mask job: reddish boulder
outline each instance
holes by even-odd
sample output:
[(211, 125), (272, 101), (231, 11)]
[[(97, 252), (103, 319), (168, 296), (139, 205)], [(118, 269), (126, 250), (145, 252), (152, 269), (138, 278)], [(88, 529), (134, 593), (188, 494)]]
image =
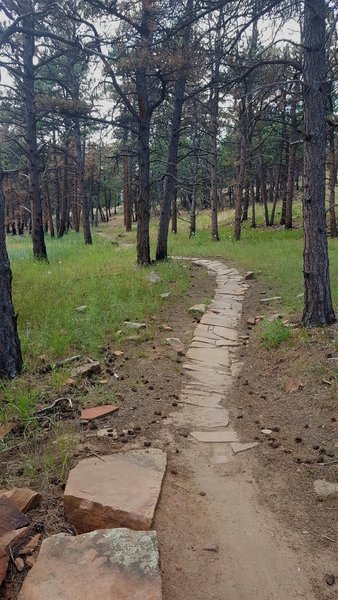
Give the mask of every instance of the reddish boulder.
[(43, 542), (37, 561), (24, 581), (18, 600), (95, 600), (162, 600), (161, 580), (156, 532), (141, 532), (124, 529), (105, 529), (74, 537), (64, 534), (54, 535)]
[(83, 533), (94, 530), (115, 527), (126, 527), (136, 530), (150, 530), (166, 467), (166, 454), (157, 448), (148, 450), (138, 450), (106, 456), (99, 458), (90, 458), (80, 461), (76, 467), (70, 472), (64, 495), (64, 509), (67, 520), (74, 526), (78, 533)]

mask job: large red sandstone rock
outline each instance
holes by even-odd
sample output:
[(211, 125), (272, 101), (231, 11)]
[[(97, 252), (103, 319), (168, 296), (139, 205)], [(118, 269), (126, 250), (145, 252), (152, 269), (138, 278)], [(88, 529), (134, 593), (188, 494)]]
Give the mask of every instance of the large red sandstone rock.
[(64, 507), (66, 518), (76, 529), (78, 533), (82, 533), (94, 530), (115, 527), (126, 527), (136, 530), (150, 530), (166, 467), (166, 454), (157, 448), (147, 450), (138, 450), (97, 458), (89, 458), (82, 461), (70, 472), (64, 495)]
[(105, 529), (74, 537), (63, 534), (56, 535), (46, 539), (43, 543), (36, 563), (26, 578), (19, 596), (20, 600), (162, 600), (157, 539), (155, 531), (141, 532), (124, 529)]

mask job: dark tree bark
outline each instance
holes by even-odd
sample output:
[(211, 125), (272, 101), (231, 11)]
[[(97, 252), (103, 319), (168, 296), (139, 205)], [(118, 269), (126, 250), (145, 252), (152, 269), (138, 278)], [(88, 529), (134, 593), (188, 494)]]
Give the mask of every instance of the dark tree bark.
[(270, 226), (274, 225), (275, 214), (280, 191), (280, 184), (283, 167), (283, 162), (285, 147), (286, 122), (285, 108), (282, 117), (282, 122), (281, 139), (279, 145), (279, 160), (277, 170), (274, 192), (273, 201), (270, 217)]
[(3, 175), (3, 171), (0, 169), (0, 378), (8, 377), (13, 378), (20, 374), (22, 367), (22, 358), (19, 338), (17, 331), (17, 317), (14, 311), (12, 299), (12, 277), (9, 260), (6, 248), (4, 201), (2, 189)]
[(334, 129), (330, 125), (328, 130), (329, 150), (328, 164), (329, 172), (329, 203), (330, 225), (330, 237), (337, 237), (338, 235), (337, 221), (335, 207), (335, 192), (337, 177), (337, 168), (336, 155), (335, 142)]
[(252, 228), (256, 228), (256, 196), (254, 187), (254, 183), (252, 182), (250, 187), (250, 191), (252, 206), (252, 211), (251, 226)]
[(297, 153), (297, 117), (296, 110), (297, 102), (295, 98), (291, 101), (291, 109), (290, 113), (291, 121), (291, 129), (289, 145), (290, 146), (289, 155), (286, 198), (285, 209), (285, 229), (292, 229), (293, 223), (293, 203), (295, 184), (296, 157)]
[(129, 232), (132, 230), (132, 204), (131, 200), (130, 177), (130, 156), (126, 153), (124, 157), (124, 193), (123, 191), (124, 197), (124, 223), (126, 231)]
[(65, 146), (65, 151), (63, 159), (63, 166), (62, 195), (60, 198), (59, 225), (58, 228), (57, 237), (60, 238), (66, 233), (67, 229), (69, 213), (68, 207), (69, 203), (69, 196), (70, 192), (69, 187), (69, 142), (68, 137)]
[(33, 61), (35, 48), (34, 37), (34, 20), (32, 14), (24, 19), (24, 26), (27, 31), (24, 35), (23, 60), (23, 90), (25, 111), (26, 129), (26, 141), (28, 161), (29, 191), (31, 203), (32, 219), (32, 230), (33, 252), (34, 257), (39, 260), (47, 260), (47, 252), (44, 237), (43, 221), (39, 175), (39, 157), (37, 141), (37, 125), (35, 101), (34, 78), (34, 66)]
[(235, 192), (235, 239), (239, 240), (241, 236), (242, 208), (244, 183), (245, 181), (247, 156), (248, 150), (248, 140), (247, 136), (248, 132), (248, 117), (246, 101), (243, 97), (240, 102), (240, 110), (239, 127), (240, 131), (239, 148), (239, 162)]
[(248, 213), (250, 201), (250, 186), (249, 184), (245, 186), (244, 196), (243, 207), (242, 222), (246, 222), (248, 219)]
[[(164, 191), (159, 224), (156, 254), (156, 260), (163, 260), (167, 258), (168, 233), (169, 229), (170, 215), (172, 211), (172, 232), (177, 234), (177, 167), (181, 122), (187, 76), (187, 68), (184, 64), (179, 73), (175, 86), (175, 97), (173, 111), (171, 131), (169, 146), (167, 166), (164, 184)], [(183, 35), (182, 52), (185, 59), (184, 54), (189, 51), (191, 32), (191, 24), (184, 29)], [(186, 13), (189, 18), (193, 7), (193, 0), (187, 0)]]
[(304, 301), (303, 324), (308, 327), (326, 326), (336, 321), (332, 303), (330, 286), (328, 248), (326, 229), (325, 196), (325, 170), (326, 128), (325, 91), (326, 69), (325, 51), (326, 33), (325, 27), (326, 5), (325, 0), (306, 0), (304, 10), (304, 127), (305, 131), (304, 152), (304, 184), (303, 207), (304, 237)]
[(217, 171), (218, 163), (218, 148), (217, 143), (219, 124), (219, 88), (220, 66), (222, 55), (222, 44), (220, 34), (222, 22), (222, 11), (220, 11), (216, 29), (216, 37), (214, 51), (214, 57), (212, 73), (212, 80), (210, 92), (210, 109), (211, 131), (210, 140), (211, 138), (211, 151), (210, 160), (211, 164), (210, 171), (211, 193), (210, 192), (211, 210), (211, 233), (213, 241), (219, 241), (218, 218), (218, 175)]
[[(327, 163), (329, 174), (329, 203), (330, 225), (330, 237), (337, 237), (338, 235), (337, 221), (335, 207), (335, 190), (337, 179), (337, 163), (335, 143), (335, 136), (334, 127), (328, 124), (328, 134), (329, 150)], [(332, 84), (331, 80), (329, 84), (328, 103), (329, 112), (331, 115), (334, 111), (333, 94)]]
[(50, 185), (46, 184), (45, 189), (45, 203), (47, 212), (49, 227), (51, 239), (55, 237), (55, 233), (53, 220), (53, 216), (51, 204), (50, 193), (49, 186)]
[(74, 132), (75, 154), (77, 168), (79, 193), (82, 204), (82, 218), (84, 241), (86, 245), (92, 245), (92, 240), (90, 224), (90, 205), (85, 186), (84, 173), (84, 158), (81, 145), (81, 139), (79, 119), (74, 117)]
[(150, 134), (150, 124), (151, 116), (148, 109), (148, 92), (146, 88), (146, 83), (145, 76), (139, 74), (138, 81), (138, 89), (140, 108), (140, 119), (138, 135), (139, 157), (139, 190), (137, 204), (137, 263), (143, 265), (151, 264), (150, 251), (150, 239), (149, 232), (150, 210), (150, 150), (149, 146)]
[(262, 165), (261, 170), (261, 192), (264, 209), (264, 212), (265, 226), (269, 226), (270, 221), (269, 219), (268, 198), (266, 179), (266, 170), (265, 165)]
[(173, 214), (172, 229), (175, 234), (177, 231), (177, 208), (176, 204), (177, 174), (177, 166), (181, 120), (186, 80), (185, 75), (177, 80), (175, 87), (175, 97), (169, 146), (167, 167), (165, 176), (163, 197), (159, 224), (156, 253), (156, 260), (163, 260), (167, 258), (167, 250), (168, 234), (171, 211)]

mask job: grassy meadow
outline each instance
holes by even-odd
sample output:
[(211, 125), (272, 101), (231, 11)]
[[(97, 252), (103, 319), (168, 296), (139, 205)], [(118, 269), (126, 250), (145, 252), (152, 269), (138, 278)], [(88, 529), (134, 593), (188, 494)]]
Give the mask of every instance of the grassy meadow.
[[(99, 348), (108, 340), (125, 333), (123, 326), (125, 320), (145, 320), (154, 314), (163, 301), (159, 294), (170, 291), (172, 297), (185, 291), (188, 285), (188, 278), (184, 264), (171, 260), (148, 268), (136, 267), (134, 245), (136, 228), (126, 235), (119, 217), (107, 224), (101, 224), (97, 231), (107, 236), (95, 235), (93, 246), (84, 246), (81, 235), (70, 233), (60, 240), (47, 239), (49, 264), (39, 263), (32, 259), (31, 239), (27, 236), (8, 238), (8, 246), (13, 274), (13, 289), (15, 308), (19, 315), (19, 331), (26, 364), (33, 362), (40, 354), (46, 354), (49, 361), (74, 353), (88, 354), (93, 357), (98, 356)], [(169, 236), (169, 251), (171, 256), (218, 257), (244, 270), (253, 270), (258, 278), (268, 287), (268, 294), (282, 296), (282, 309), (289, 313), (302, 311), (302, 267), (303, 235), (299, 223), (300, 207), (295, 205), (296, 228), (290, 231), (279, 228), (266, 228), (262, 226), (263, 213), (258, 209), (258, 228), (252, 229), (249, 222), (243, 225), (242, 239), (237, 243), (232, 236), (232, 211), (225, 212), (219, 215), (220, 242), (210, 240), (210, 214), (206, 210), (198, 216), (196, 236), (189, 240), (187, 216), (182, 215), (178, 225), (178, 234)], [(335, 304), (338, 305), (338, 240), (329, 240), (332, 291)], [(151, 225), (152, 250), (154, 255), (158, 222), (154, 219)], [(160, 275), (162, 282), (154, 286), (148, 279), (152, 269)], [(77, 312), (76, 308), (82, 305), (88, 306), (84, 312)], [(112, 240), (121, 242), (121, 246), (112, 245)]]
[[(119, 332), (131, 335), (124, 329), (124, 320), (141, 321), (153, 315), (164, 300), (160, 298), (160, 293), (170, 291), (172, 296), (183, 293), (189, 284), (185, 266), (173, 261), (147, 268), (137, 268), (134, 249), (120, 250), (108, 240), (95, 235), (93, 246), (85, 246), (81, 235), (70, 233), (61, 240), (47, 240), (49, 264), (33, 261), (29, 236), (8, 238), (8, 246), (13, 276), (13, 292), (15, 308), (19, 315), (19, 332), (26, 365), (43, 353), (49, 361), (79, 353), (94, 358), (98, 356), (100, 347), (108, 340), (115, 339)], [(162, 282), (154, 285), (148, 279), (152, 269), (161, 277)], [(84, 312), (77, 312), (76, 308), (84, 305), (88, 306)]]
[[(303, 291), (303, 234), (300, 224), (301, 209), (300, 204), (295, 204), (294, 219), (295, 226), (294, 230), (286, 230), (282, 227), (264, 228), (263, 223), (263, 213), (260, 207), (257, 211), (257, 229), (252, 229), (249, 221), (243, 225), (241, 241), (236, 242), (233, 237), (233, 211), (225, 211), (219, 215), (219, 226), (220, 242), (211, 241), (210, 226), (210, 214), (208, 210), (200, 213), (197, 219), (197, 231), (195, 237), (189, 240), (189, 232), (188, 215), (183, 215), (178, 221), (178, 235), (169, 234), (169, 252), (171, 256), (218, 257), (225, 261), (230, 261), (239, 268), (245, 270), (252, 270), (261, 281), (270, 288), (272, 296), (277, 295), (283, 298), (282, 304), (283, 310), (289, 313), (302, 311), (302, 298), (298, 297)], [(331, 286), (334, 303), (338, 307), (338, 239), (329, 239)], [(123, 242), (135, 241), (135, 232), (124, 234), (122, 229), (108, 224), (103, 227), (112, 233), (112, 238), (116, 239), (117, 234), (123, 235)], [(151, 228), (151, 235), (154, 255), (157, 233), (157, 221), (153, 220)], [(280, 220), (277, 212), (276, 223)]]
[[(70, 372), (69, 368), (52, 370), (42, 378), (35, 375), (33, 367), (41, 363), (41, 354), (48, 363), (76, 354), (96, 358), (100, 357), (100, 349), (109, 341), (121, 341), (132, 332), (124, 327), (124, 320), (147, 321), (161, 306), (188, 289), (189, 279), (185, 263), (171, 260), (140, 269), (136, 264), (135, 238), (136, 228), (129, 234), (124, 233), (121, 217), (117, 217), (109, 223), (100, 225), (97, 231), (93, 233), (93, 246), (85, 246), (81, 235), (70, 233), (61, 240), (46, 238), (49, 258), (48, 264), (33, 261), (30, 236), (8, 237), (7, 241), (13, 275), (13, 293), (25, 366), (24, 376), (0, 385), (0, 424), (15, 420), (24, 425), (24, 441), (20, 453), (20, 462), (27, 485), (47, 486), (53, 476), (65, 480), (77, 444), (81, 436), (78, 425), (51, 420), (47, 443), (46, 433), (32, 417), (36, 405), (62, 394)], [(189, 225), (184, 214), (179, 221), (178, 235), (170, 234), (169, 247), (171, 256), (217, 257), (244, 270), (253, 270), (269, 294), (282, 296), (283, 300), (278, 306), (284, 314), (300, 312), (302, 308), (302, 232), (300, 228), (289, 231), (277, 228), (266, 229), (262, 225), (262, 214), (258, 212), (258, 227), (254, 230), (245, 223), (241, 242), (234, 242), (232, 234), (232, 212), (221, 213), (219, 220), (220, 243), (210, 241), (210, 214), (206, 211), (198, 215), (196, 236), (190, 240), (188, 236)], [(276, 348), (290, 337), (291, 333), (278, 322), (264, 322), (260, 331), (262, 344), (269, 348)], [(332, 287), (335, 304), (338, 305), (338, 240), (329, 240), (330, 252)], [(152, 252), (154, 256), (158, 222), (154, 219), (151, 225)], [(163, 281), (154, 285), (149, 280), (150, 271), (155, 271)], [(16, 441), (0, 442), (0, 455)], [(159, 295), (170, 291), (169, 300), (163, 300)], [(83, 305), (88, 306), (84, 312), (78, 312), (76, 308)], [(139, 336), (145, 340), (147, 331)]]

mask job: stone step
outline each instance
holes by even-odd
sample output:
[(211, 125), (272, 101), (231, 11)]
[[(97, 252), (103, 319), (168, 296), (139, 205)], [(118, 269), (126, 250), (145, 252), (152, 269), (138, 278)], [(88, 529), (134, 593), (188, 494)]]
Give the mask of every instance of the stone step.
[(162, 600), (162, 590), (157, 537), (155, 531), (143, 532), (121, 529), (106, 529), (95, 531), (74, 537), (66, 534), (60, 534), (47, 538), (43, 543), (36, 563), (26, 578), (17, 600), (158, 600)]
[(104, 456), (85, 459), (79, 462), (69, 475), (64, 495), (64, 507), (65, 515), (69, 523), (75, 527), (77, 533), (84, 533), (98, 529), (121, 527), (126, 527), (136, 530), (150, 530), (161, 489), (162, 482), (166, 467), (166, 454), (159, 449), (151, 448)]

